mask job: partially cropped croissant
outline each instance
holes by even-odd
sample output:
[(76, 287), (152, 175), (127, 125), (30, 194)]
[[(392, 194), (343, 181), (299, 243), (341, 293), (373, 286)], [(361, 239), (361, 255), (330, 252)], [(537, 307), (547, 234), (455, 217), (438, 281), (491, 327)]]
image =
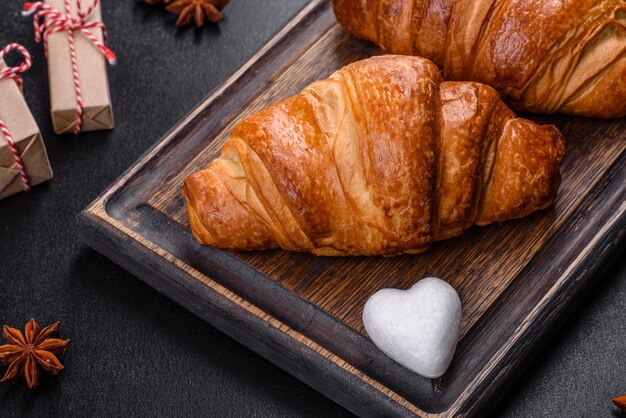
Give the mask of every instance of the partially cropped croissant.
[(496, 91), (487, 86), (472, 82), (442, 82), (436, 66), (424, 58), (400, 56), (381, 56), (351, 64), (333, 74), (329, 79), (313, 83), (299, 94), (269, 107), (239, 123), (223, 146), (221, 157), (211, 162), (208, 168), (188, 177), (184, 185), (188, 215), (194, 235), (201, 243), (226, 249), (251, 250), (279, 247), (289, 250), (311, 252), (318, 255), (391, 255), (422, 252), (434, 241), (458, 235), (473, 224), (484, 225), (492, 222), (522, 217), (552, 204), (560, 181), (559, 166), (564, 154), (563, 137), (555, 127), (539, 125), (517, 117), (502, 103)]
[(535, 112), (556, 112), (601, 117), (618, 117), (626, 115), (626, 0), (333, 0), (335, 13), (341, 24), (355, 35), (379, 44), (385, 52), (423, 56), (432, 60), (443, 70), (445, 78), (453, 80), (473, 80), (490, 85), (503, 94), (514, 107)]

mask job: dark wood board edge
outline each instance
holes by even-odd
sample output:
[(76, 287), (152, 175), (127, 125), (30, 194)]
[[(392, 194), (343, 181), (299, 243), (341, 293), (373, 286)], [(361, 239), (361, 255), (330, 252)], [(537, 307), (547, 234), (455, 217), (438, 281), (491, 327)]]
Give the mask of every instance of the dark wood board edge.
[[(418, 375), (393, 360), (377, 348), (370, 339), (317, 307), (314, 303), (283, 286), (229, 252), (200, 246), (188, 232), (187, 228), (175, 222), (146, 204), (136, 209), (123, 213), (130, 218), (135, 220), (132, 231), (178, 260), (182, 260), (196, 271), (208, 274), (213, 280), (296, 331), (305, 335), (354, 367), (415, 405), (420, 405), (421, 409), (431, 412), (439, 412), (447, 409), (451, 402), (446, 405), (440, 402), (441, 395), (433, 392), (433, 381)], [(106, 205), (106, 217), (110, 216), (109, 210), (112, 205)], [(111, 216), (117, 222), (125, 224), (124, 220)], [(156, 230), (151, 225), (160, 225)]]
[[(504, 370), (509, 374), (501, 373), (497, 374), (492, 382), (488, 387), (479, 389), (467, 402), (467, 416), (479, 416), (479, 414), (485, 414), (497, 406), (511, 389), (516, 380), (526, 371), (522, 364), (531, 365), (548, 347), (554, 336), (560, 328), (573, 313), (586, 299), (592, 289), (599, 283), (602, 276), (620, 256), (620, 251), (618, 250), (626, 237), (624, 226), (619, 235), (614, 230), (611, 237), (605, 242), (611, 242), (611, 245), (598, 245), (593, 251), (593, 255), (598, 257), (592, 266), (580, 267), (573, 274), (584, 274), (585, 280), (574, 280), (567, 286), (573, 290), (562, 290), (557, 296), (558, 300), (567, 297), (571, 298), (568, 303), (556, 304), (556, 308), (542, 313), (544, 325), (532, 338), (519, 344), (507, 354), (503, 361), (506, 365)], [(515, 352), (524, 353), (515, 358)], [(534, 348), (524, 350), (524, 346), (530, 346)], [(483, 398), (476, 396), (482, 392)], [(551, 332), (550, 328), (556, 330)]]
[(267, 322), (252, 314), (214, 290), (202, 284), (172, 263), (162, 258), (155, 264), (142, 262), (154, 255), (148, 248), (89, 211), (84, 211), (78, 217), (81, 236), (87, 244), (166, 296), (279, 367), (359, 416), (385, 417), (394, 416), (414, 416), (416, 411), (410, 411), (316, 351), (300, 343), (279, 329), (268, 327)]

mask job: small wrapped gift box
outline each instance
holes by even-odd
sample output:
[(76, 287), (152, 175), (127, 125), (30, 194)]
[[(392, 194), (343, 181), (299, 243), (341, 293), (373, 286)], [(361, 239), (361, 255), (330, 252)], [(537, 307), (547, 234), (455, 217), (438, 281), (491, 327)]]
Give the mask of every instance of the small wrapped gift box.
[(107, 77), (106, 62), (114, 63), (116, 58), (112, 51), (105, 46), (106, 30), (101, 20), (100, 3), (96, 0), (48, 0), (41, 2), (25, 3), (24, 15), (35, 14), (34, 19), (36, 40), (44, 42), (48, 64), (49, 82), (52, 120), (55, 132), (59, 134), (71, 132), (78, 134), (82, 131), (94, 131), (114, 128), (114, 121)]
[(14, 194), (51, 179), (53, 175), (43, 141), (37, 125), (25, 101), (19, 86), (20, 81), (18, 73), (30, 66), (30, 59), (24, 49), (27, 66), (9, 68), (2, 59), (4, 53), (17, 48), (13, 45), (10, 45), (0, 53), (0, 199)]

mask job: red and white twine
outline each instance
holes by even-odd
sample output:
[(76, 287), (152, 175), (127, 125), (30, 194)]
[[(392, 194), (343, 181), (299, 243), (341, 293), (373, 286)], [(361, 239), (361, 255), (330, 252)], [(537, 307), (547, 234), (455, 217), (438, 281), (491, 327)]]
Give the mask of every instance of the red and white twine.
[[(5, 55), (15, 50), (21, 53), (23, 57), (23, 62), (19, 65), (15, 67), (5, 67), (0, 70), (0, 80), (5, 79), (13, 79), (20, 89), (22, 88), (22, 81), (20, 74), (26, 71), (30, 68), (32, 63), (30, 55), (26, 49), (20, 45), (15, 43), (8, 45), (0, 51), (0, 59), (3, 59)], [(30, 182), (23, 161), (15, 144), (14, 139), (11, 133), (4, 122), (0, 118), (0, 131), (4, 137), (7, 143), (21, 177), (24, 191), (30, 191)]]
[[(22, 15), (27, 16), (34, 14), (34, 23), (35, 37), (37, 42), (43, 41), (46, 56), (48, 52), (47, 38), (50, 34), (61, 32), (67, 32), (68, 36), (77, 107), (76, 113), (77, 121), (74, 133), (77, 135), (81, 133), (84, 106), (78, 69), (75, 38), (75, 32), (80, 31), (105, 57), (110, 64), (115, 64), (117, 58), (113, 51), (105, 45), (107, 38), (106, 28), (103, 22), (91, 18), (99, 0), (93, 0), (93, 4), (84, 12), (80, 0), (76, 0), (77, 17), (73, 17), (71, 7), (71, 0), (65, 0), (65, 9), (63, 13), (42, 1), (25, 3)], [(103, 33), (104, 43), (98, 40), (91, 29), (100, 28)]]

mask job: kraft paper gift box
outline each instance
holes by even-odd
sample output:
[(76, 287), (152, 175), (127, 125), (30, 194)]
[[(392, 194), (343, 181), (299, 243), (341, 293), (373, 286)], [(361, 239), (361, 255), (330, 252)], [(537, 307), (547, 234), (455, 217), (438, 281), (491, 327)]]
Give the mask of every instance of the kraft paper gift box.
[[(50, 179), (53, 175), (43, 140), (38, 127), (33, 117), (21, 91), (13, 79), (0, 79), (0, 118), (4, 123), (12, 136), (29, 178), (30, 185), (34, 186)], [(4, 136), (0, 131), (0, 199), (4, 198), (24, 190), (23, 183), (14, 158)], [(0, 69), (6, 65), (0, 59)]]
[[(109, 90), (105, 57), (99, 49), (78, 30), (75, 32), (75, 40), (78, 70), (84, 106), (82, 131), (94, 131), (112, 129), (114, 125), (114, 121)], [(48, 35), (47, 39), (48, 45), (47, 57), (52, 118), (54, 129), (57, 134), (74, 132), (77, 120), (77, 101), (75, 92), (68, 34), (67, 30)], [(47, 4), (62, 12), (65, 10), (65, 0), (46, 0)], [(99, 2), (94, 11), (87, 21), (101, 20), (101, 12)], [(103, 40), (103, 31), (99, 28), (95, 27), (89, 29), (101, 43)], [(77, 11), (76, 0), (72, 0), (72, 15), (77, 18)], [(91, 0), (82, 0), (84, 11), (91, 5)]]

